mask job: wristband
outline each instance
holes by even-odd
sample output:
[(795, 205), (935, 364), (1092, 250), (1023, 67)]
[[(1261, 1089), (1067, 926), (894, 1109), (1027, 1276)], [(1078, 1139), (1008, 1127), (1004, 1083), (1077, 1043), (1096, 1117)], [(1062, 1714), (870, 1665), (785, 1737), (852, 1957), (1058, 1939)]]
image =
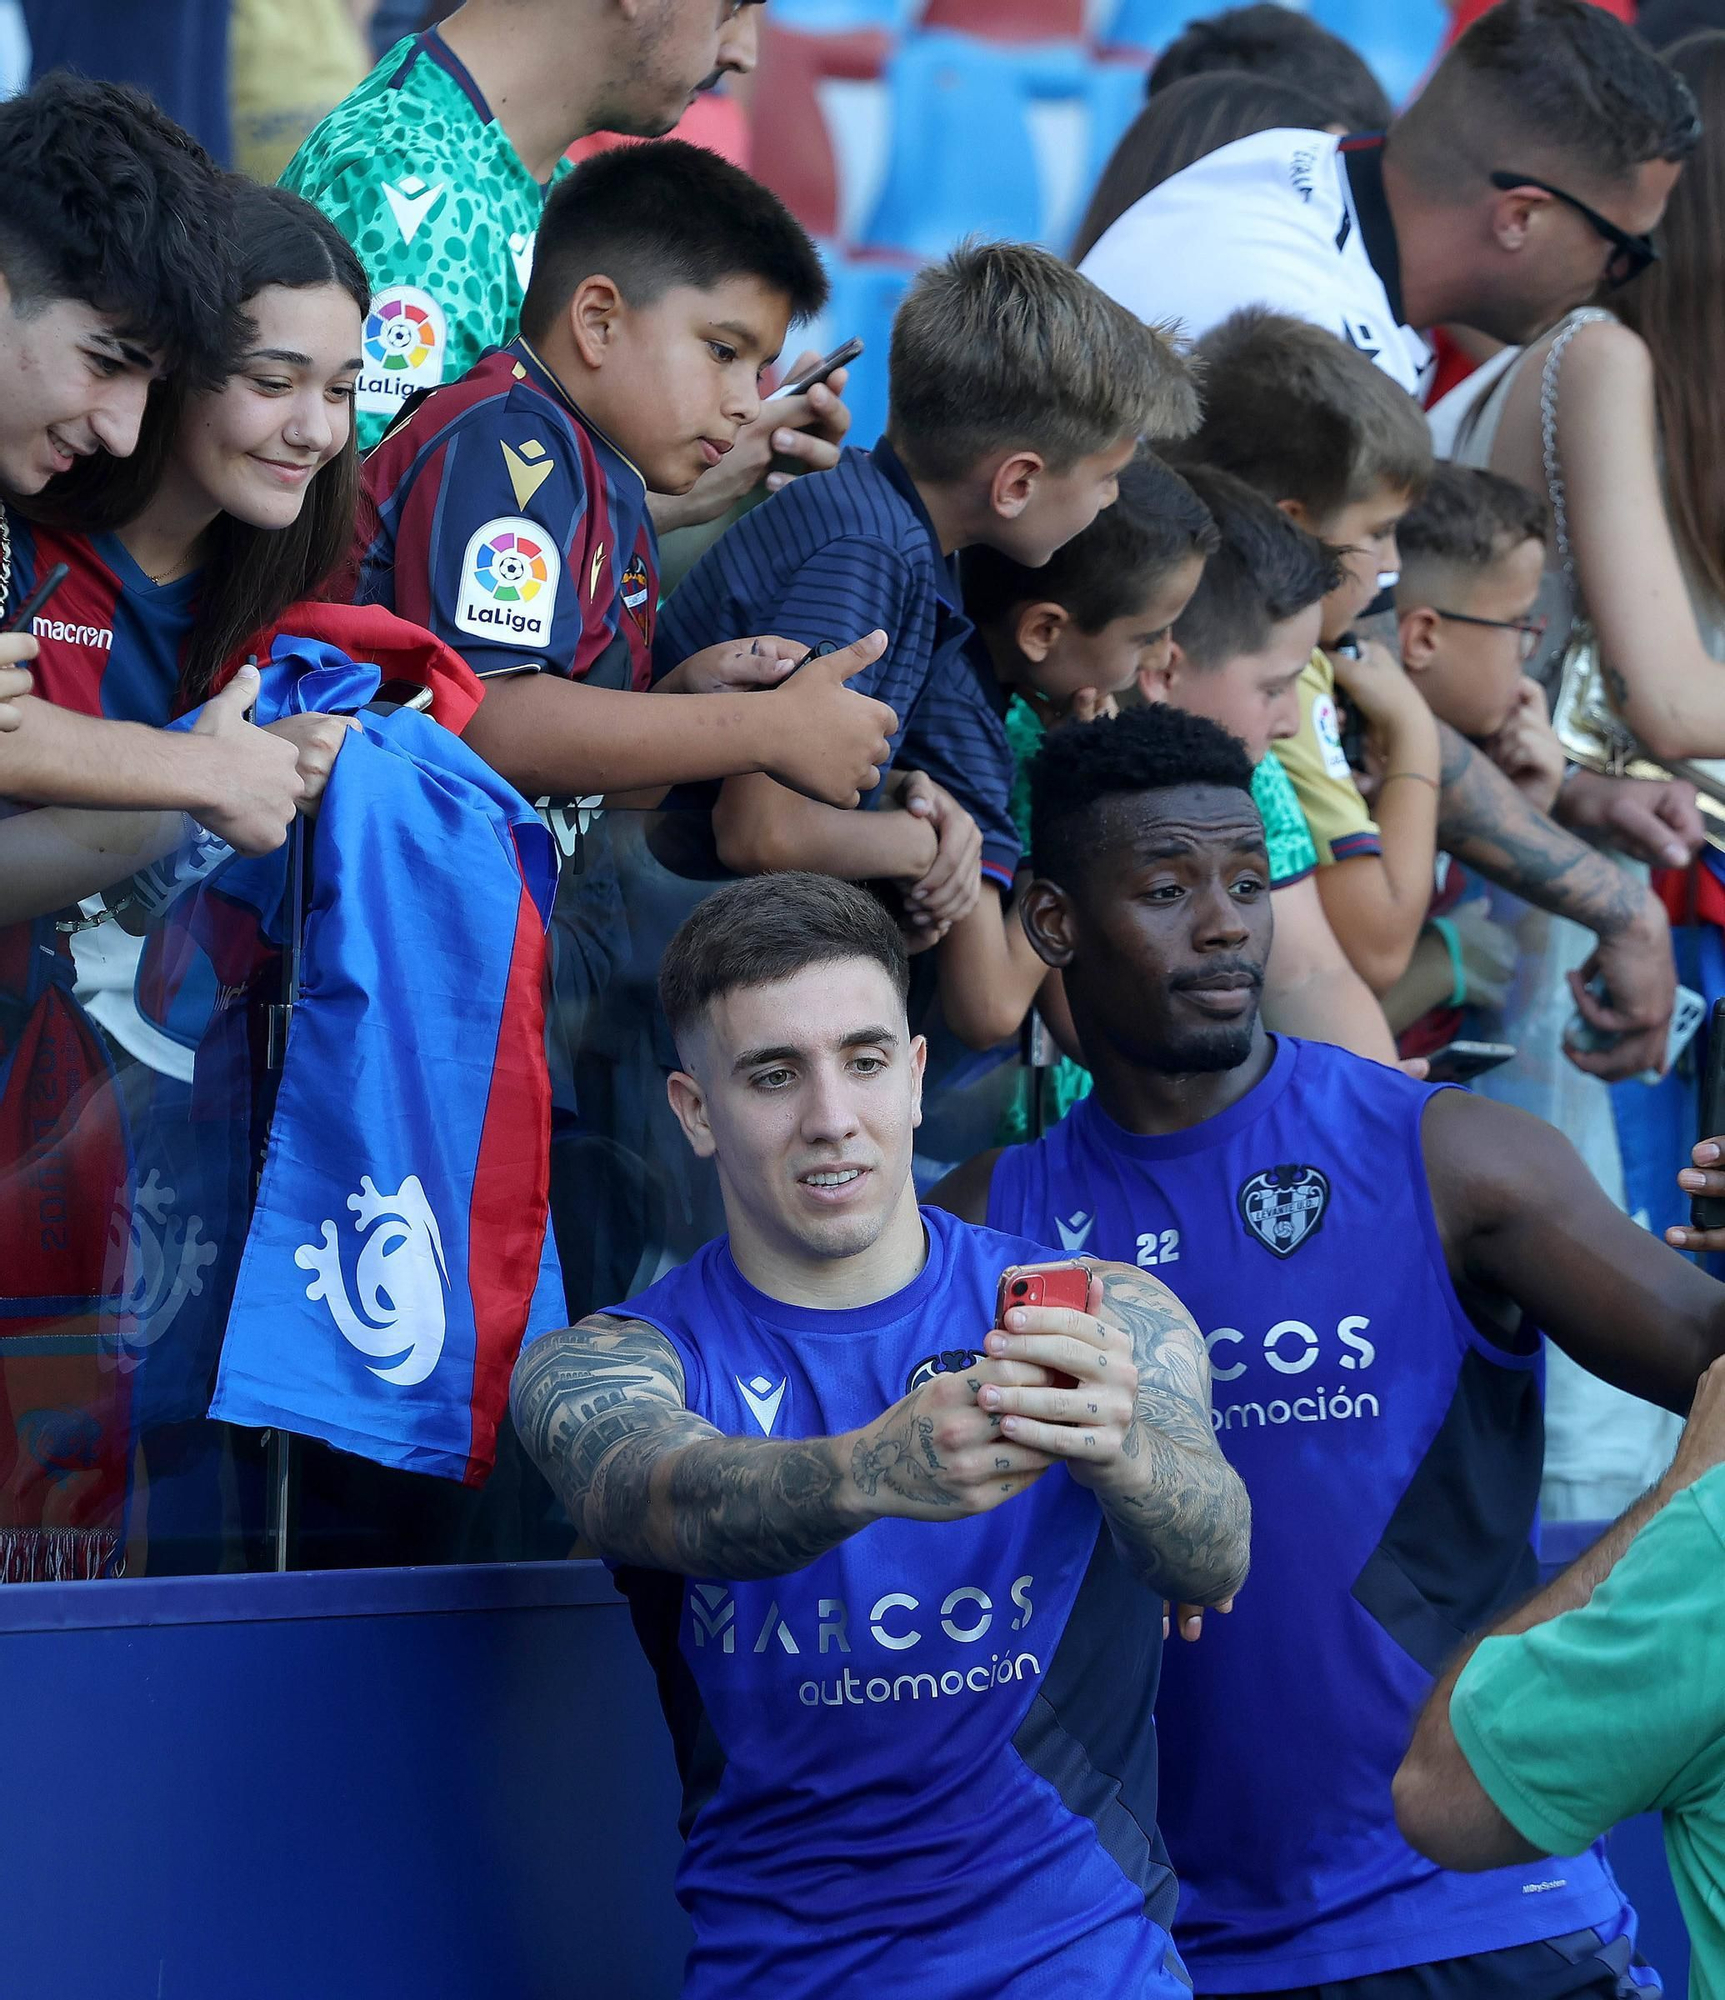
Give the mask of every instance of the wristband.
[(1442, 787), (1440, 781), (1420, 772), (1411, 770), (1399, 770), (1387, 774), (1379, 781), (1380, 789), (1399, 779), (1413, 779), (1427, 784), (1436, 792), (1441, 794)]
[(1430, 928), (1436, 932), (1444, 943), (1451, 963), (1453, 978), (1452, 991), (1447, 1004), (1451, 1009), (1461, 1009), (1467, 1002), (1467, 979), (1462, 950), (1454, 921), (1442, 916), (1428, 919)]

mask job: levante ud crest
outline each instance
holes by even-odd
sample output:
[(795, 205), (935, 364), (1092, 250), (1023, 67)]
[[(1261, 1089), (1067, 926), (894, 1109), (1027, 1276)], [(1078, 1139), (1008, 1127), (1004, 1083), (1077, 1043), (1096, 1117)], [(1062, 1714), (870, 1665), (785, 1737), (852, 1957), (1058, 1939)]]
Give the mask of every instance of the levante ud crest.
[(1252, 1175), (1239, 1189), (1238, 1202), (1242, 1218), (1249, 1232), (1278, 1259), (1287, 1259), (1319, 1229), (1330, 1199), (1330, 1186), (1325, 1176), (1316, 1168), (1299, 1164), (1282, 1164)]

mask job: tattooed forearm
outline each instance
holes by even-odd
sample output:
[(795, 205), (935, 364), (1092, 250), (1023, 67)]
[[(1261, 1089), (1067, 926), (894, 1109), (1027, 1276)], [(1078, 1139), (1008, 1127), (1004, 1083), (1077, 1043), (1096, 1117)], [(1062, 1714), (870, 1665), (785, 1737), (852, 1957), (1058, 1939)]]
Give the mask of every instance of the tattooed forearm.
[(1217, 1446), (1210, 1417), (1209, 1368), (1203, 1341), (1189, 1314), (1164, 1285), (1129, 1266), (1097, 1266), (1104, 1287), (1098, 1317), (1125, 1331), (1132, 1343), (1137, 1374), (1136, 1414), (1122, 1449), (1136, 1479), (1101, 1496), (1118, 1541), (1146, 1581), (1171, 1599), (1194, 1604), (1216, 1603), (1232, 1595), (1244, 1580), (1249, 1562), (1250, 1509), (1245, 1487)]
[(1452, 728), (1440, 722), (1442, 792), (1438, 827), (1439, 847), (1476, 872), (1541, 909), (1570, 919), (1606, 937), (1625, 929), (1642, 914), (1645, 898), (1641, 885), (1628, 872), (1538, 810), (1489, 759)]
[(847, 1482), (831, 1440), (779, 1441), (728, 1438), (684, 1406), (682, 1373), (675, 1351), (657, 1330), (639, 1321), (599, 1318), (524, 1348), (512, 1383), (512, 1412), (522, 1441), (561, 1498), (577, 1528), (608, 1558), (691, 1574), (743, 1579), (779, 1575), (802, 1567), (855, 1531), (861, 1522), (841, 1505)]

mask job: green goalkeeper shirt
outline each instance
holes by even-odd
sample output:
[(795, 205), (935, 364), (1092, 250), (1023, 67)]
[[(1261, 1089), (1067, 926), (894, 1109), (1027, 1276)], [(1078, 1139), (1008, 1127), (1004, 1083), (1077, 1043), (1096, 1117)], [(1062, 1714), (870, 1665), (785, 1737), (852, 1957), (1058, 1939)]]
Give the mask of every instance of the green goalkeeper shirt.
[[(282, 184), (318, 204), (356, 248), (374, 289), (356, 397), (357, 435), (362, 451), (374, 445), (412, 392), (459, 379), (483, 353), (514, 338), (532, 263), (534, 242), (548, 188), (535, 179), (494, 116), (476, 82), (435, 29), (399, 42), (365, 80), (315, 127), (283, 173)], [(561, 160), (550, 181), (554, 186), (571, 168)]]

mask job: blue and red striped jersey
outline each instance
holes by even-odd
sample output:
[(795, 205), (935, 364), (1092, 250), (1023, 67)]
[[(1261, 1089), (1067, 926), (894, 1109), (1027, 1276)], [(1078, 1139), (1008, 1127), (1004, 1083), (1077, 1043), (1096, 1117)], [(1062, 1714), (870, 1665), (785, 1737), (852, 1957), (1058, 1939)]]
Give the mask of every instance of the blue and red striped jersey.
[(63, 560), (71, 571), (31, 626), (40, 648), (33, 666), (37, 693), (44, 699), (85, 714), (153, 725), (165, 724), (173, 714), (183, 656), (194, 625), (199, 572), (158, 585), (139, 567), (115, 535), (86, 536), (36, 525), (14, 518), (11, 523), (13, 566), (8, 609), (22, 603), (45, 572)]
[(461, 380), (436, 391), (408, 411), (365, 462), (365, 482), (377, 508), (377, 524), (360, 558), (358, 601), (381, 603), (448, 641), (480, 676), (544, 670), (608, 687), (646, 689), (651, 677), (651, 646), (658, 593), (657, 551), (643, 479), (631, 462), (587, 419), (524, 340), (518, 339), (482, 358)]

